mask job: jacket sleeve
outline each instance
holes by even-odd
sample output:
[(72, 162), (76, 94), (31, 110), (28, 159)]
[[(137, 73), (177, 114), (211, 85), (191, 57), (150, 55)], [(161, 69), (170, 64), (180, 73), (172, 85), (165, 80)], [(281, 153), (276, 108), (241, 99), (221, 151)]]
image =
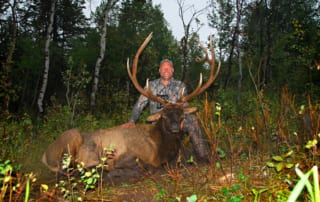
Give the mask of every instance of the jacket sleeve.
[(136, 103), (135, 104), (131, 114), (131, 117), (129, 121), (131, 122), (135, 122), (139, 119), (140, 115), (141, 114), (143, 110), (149, 102), (149, 99), (146, 97), (142, 95), (140, 95)]

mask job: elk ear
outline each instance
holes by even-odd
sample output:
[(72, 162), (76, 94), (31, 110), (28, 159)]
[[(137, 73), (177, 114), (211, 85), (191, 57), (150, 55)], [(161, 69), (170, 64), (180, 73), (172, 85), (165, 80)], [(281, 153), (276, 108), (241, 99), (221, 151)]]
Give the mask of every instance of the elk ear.
[(198, 110), (197, 107), (187, 107), (183, 109), (184, 113), (185, 114), (189, 114), (194, 113)]
[(158, 121), (160, 119), (161, 115), (160, 111), (159, 113), (158, 111), (157, 113), (150, 115), (147, 117), (147, 121), (151, 122)]

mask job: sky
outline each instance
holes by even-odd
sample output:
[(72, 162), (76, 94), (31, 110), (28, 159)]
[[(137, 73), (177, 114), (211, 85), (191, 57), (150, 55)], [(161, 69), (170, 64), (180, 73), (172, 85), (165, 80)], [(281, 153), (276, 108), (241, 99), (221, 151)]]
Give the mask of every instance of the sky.
[[(178, 5), (177, 0), (153, 0), (153, 4), (157, 5), (161, 4), (161, 9), (164, 14), (164, 16), (168, 23), (169, 27), (173, 34), (176, 39), (179, 40), (183, 37), (184, 30), (183, 29), (183, 25), (180, 17), (179, 16), (179, 9)], [(188, 9), (184, 13), (185, 22), (187, 23), (190, 21), (192, 13), (195, 11), (199, 11), (207, 7), (208, 3), (208, 0), (184, 0), (184, 8)], [(208, 25), (207, 15), (210, 9), (205, 9), (198, 17), (199, 21), (204, 24), (200, 29), (198, 33), (201, 41), (206, 41), (207, 37), (214, 31)], [(95, 11), (94, 7), (98, 5), (101, 0), (91, 0), (92, 11)], [(191, 25), (191, 29), (197, 29), (194, 20)]]
[[(161, 10), (163, 11), (165, 19), (166, 19), (169, 25), (169, 29), (172, 31), (174, 36), (179, 40), (183, 37), (184, 33), (184, 31), (182, 21), (179, 15), (179, 9), (178, 5), (177, 0), (153, 0), (153, 3), (158, 5), (159, 3), (161, 6)], [(199, 33), (201, 41), (205, 41), (208, 36), (212, 33), (211, 29), (208, 25), (207, 15), (210, 9), (207, 8), (208, 3), (207, 0), (196, 0), (198, 1), (190, 0), (185, 0), (184, 3), (184, 7), (186, 10), (184, 14), (185, 23), (189, 22), (193, 13), (199, 11), (203, 9), (205, 9), (198, 17), (199, 21), (200, 19), (201, 24), (205, 24), (200, 28)], [(197, 29), (195, 21), (193, 21), (191, 28), (196, 29)]]

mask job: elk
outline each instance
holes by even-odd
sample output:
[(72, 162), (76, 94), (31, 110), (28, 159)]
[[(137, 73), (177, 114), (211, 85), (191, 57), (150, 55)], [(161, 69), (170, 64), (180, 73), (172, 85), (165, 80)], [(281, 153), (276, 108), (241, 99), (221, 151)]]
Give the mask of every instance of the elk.
[[(143, 164), (150, 165), (154, 167), (158, 167), (165, 163), (172, 161), (178, 153), (183, 134), (182, 127), (184, 114), (196, 113), (197, 107), (186, 107), (185, 104), (188, 100), (197, 96), (206, 90), (214, 81), (219, 73), (220, 68), (220, 64), (215, 72), (215, 56), (211, 37), (210, 40), (210, 46), (212, 58), (210, 61), (206, 48), (200, 43), (206, 57), (198, 60), (207, 62), (210, 66), (210, 75), (206, 83), (202, 86), (202, 75), (200, 75), (200, 79), (198, 84), (194, 91), (185, 96), (180, 91), (180, 99), (175, 103), (171, 103), (153, 94), (148, 85), (148, 79), (144, 88), (139, 84), (136, 76), (137, 72), (139, 56), (152, 38), (152, 32), (142, 44), (137, 51), (131, 69), (129, 63), (129, 59), (127, 62), (127, 69), (129, 77), (133, 83), (138, 92), (150, 99), (162, 104), (163, 108), (160, 112), (150, 115), (146, 120), (156, 122), (155, 124), (136, 124), (134, 127), (128, 128), (117, 126), (107, 129), (103, 129), (88, 133), (80, 133), (77, 129), (72, 129), (63, 133), (57, 140), (50, 145), (43, 155), (42, 162), (51, 170), (56, 172), (61, 171), (61, 164), (63, 153), (67, 151), (71, 152), (75, 161), (83, 163), (85, 167), (90, 167), (98, 165), (104, 155), (103, 148), (108, 148), (112, 145), (114, 152), (113, 156), (107, 160), (107, 170), (111, 171), (117, 169), (130, 167), (139, 159)], [(74, 135), (76, 143), (70, 136)]]

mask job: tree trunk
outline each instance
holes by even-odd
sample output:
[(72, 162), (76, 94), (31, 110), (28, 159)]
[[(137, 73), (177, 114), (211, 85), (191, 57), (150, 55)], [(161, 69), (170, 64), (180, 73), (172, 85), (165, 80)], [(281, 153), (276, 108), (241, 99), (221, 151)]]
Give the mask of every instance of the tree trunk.
[(183, 82), (185, 81), (186, 76), (189, 64), (188, 55), (188, 36), (189, 38), (188, 34), (184, 34), (186, 35), (181, 39), (180, 45), (182, 50), (183, 62), (181, 78), (180, 80)]
[(238, 64), (239, 68), (238, 83), (238, 96), (237, 100), (239, 105), (241, 104), (241, 93), (243, 74), (242, 59), (243, 53), (240, 46), (241, 40), (240, 35), (241, 37), (241, 30), (240, 25), (242, 13), (243, 3), (244, 0), (238, 0), (236, 1), (237, 11), (237, 21), (236, 21), (238, 28), (237, 46)]
[[(194, 10), (188, 22), (186, 23), (184, 14), (186, 10), (188, 10), (193, 7), (193, 5), (187, 8), (185, 6), (185, 0), (177, 0), (178, 5), (179, 9), (179, 16), (182, 22), (184, 31), (184, 36), (181, 40), (180, 45), (182, 50), (183, 58), (183, 63), (182, 72), (181, 81), (183, 81), (187, 78), (186, 77), (190, 64), (190, 60), (189, 49), (188, 45), (190, 36), (190, 31), (191, 23), (193, 23), (193, 21), (197, 19), (197, 18), (205, 9), (206, 8), (196, 11), (198, 10)], [(198, 32), (200, 28), (197, 28), (199, 29), (194, 32)]]
[[(224, 85), (224, 89), (226, 89), (231, 79), (232, 69), (232, 61), (235, 50), (239, 50), (240, 47), (239, 46), (240, 40), (239, 42), (240, 30), (240, 25), (243, 7), (244, 0), (236, 0), (236, 25), (235, 25), (232, 37), (231, 46), (228, 60), (227, 71), (226, 77)], [(242, 74), (242, 70), (240, 64), (239, 65), (239, 75), (240, 73)], [(241, 75), (238, 76), (242, 79), (242, 75)], [(237, 52), (240, 54), (240, 51)], [(237, 57), (241, 57), (240, 55)]]
[(55, 7), (57, 0), (52, 0), (51, 8), (50, 21), (47, 30), (45, 46), (45, 51), (44, 49), (45, 55), (45, 64), (44, 69), (42, 86), (39, 93), (38, 101), (37, 101), (39, 112), (42, 113), (43, 111), (43, 101), (47, 86), (48, 80), (49, 69), (50, 63), (50, 49), (51, 33), (53, 29), (54, 18), (55, 12)]
[(226, 89), (231, 79), (232, 69), (232, 60), (234, 53), (235, 46), (237, 34), (236, 33), (236, 28), (233, 33), (231, 44), (231, 46), (229, 54), (227, 66), (227, 70), (224, 86), (223, 88)]
[(93, 80), (91, 96), (90, 103), (91, 111), (93, 111), (95, 107), (96, 103), (96, 94), (98, 89), (99, 75), (101, 64), (103, 60), (105, 55), (106, 43), (107, 25), (109, 18), (109, 13), (114, 4), (119, 0), (108, 0), (105, 8), (104, 17), (104, 21), (102, 27), (100, 38), (100, 52), (95, 65)]
[(259, 35), (259, 55), (260, 61), (258, 73), (258, 89), (260, 90), (264, 87), (265, 81), (265, 60), (264, 56), (265, 42), (265, 21), (264, 21), (266, 16), (264, 11), (263, 13), (261, 5), (263, 2), (262, 0), (258, 3), (260, 4), (259, 7), (260, 10), (259, 15), (260, 24)]
[[(268, 84), (272, 82), (272, 71), (270, 63), (271, 58), (272, 40), (271, 31), (270, 12), (267, 12), (266, 23), (267, 27), (266, 25), (267, 43), (267, 51), (265, 71), (266, 79), (265, 78), (266, 84)], [(267, 1), (265, 1), (265, 6), (267, 11), (269, 11), (267, 4)]]
[(12, 59), (16, 44), (16, 35), (17, 31), (16, 20), (16, 10), (18, 2), (16, 0), (12, 3), (14, 4), (9, 4), (11, 8), (12, 14), (12, 31), (9, 43), (5, 62), (2, 65), (2, 72), (0, 84), (0, 89), (2, 90), (3, 94), (2, 99), (3, 97), (2, 103), (3, 101), (3, 111), (6, 114), (10, 113), (9, 112), (9, 106), (12, 89), (11, 90), (12, 86), (10, 76), (11, 66), (13, 62)]
[(242, 65), (242, 52), (238, 46), (238, 62), (239, 68), (238, 83), (238, 94), (237, 99), (239, 106), (241, 103), (241, 93), (242, 83), (243, 75), (242, 68), (243, 70)]

